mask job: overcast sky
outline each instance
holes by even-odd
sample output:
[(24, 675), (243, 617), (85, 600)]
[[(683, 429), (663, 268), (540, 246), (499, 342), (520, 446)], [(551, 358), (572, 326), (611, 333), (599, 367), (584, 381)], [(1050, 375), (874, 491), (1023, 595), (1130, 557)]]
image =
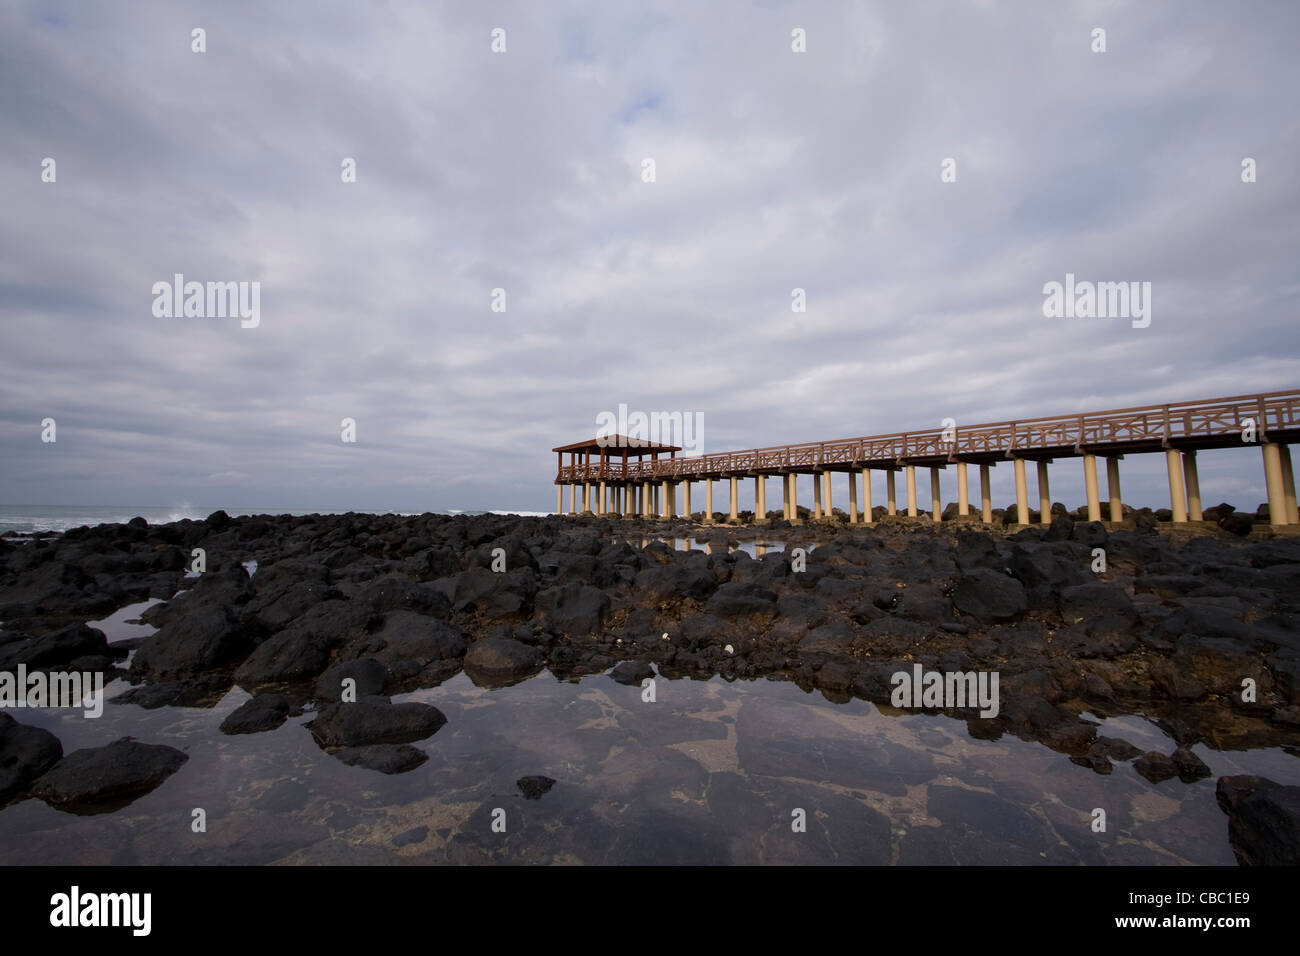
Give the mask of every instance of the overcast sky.
[[(0, 18), (0, 503), (402, 511), (554, 507), (554, 447), (594, 434), (597, 414), (619, 408), (703, 414), (705, 452), (939, 426), (1274, 390), (1300, 385), (1298, 313), (1300, 5), (1291, 2), (569, 3), (64, 3), (5, 0)], [(1044, 318), (1042, 286), (1070, 272), (1083, 280), (1152, 282), (1152, 320)], [(178, 273), (190, 280), (260, 282), (260, 319), (155, 317), (153, 285)], [(1258, 449), (1201, 454), (1203, 496), (1251, 508), (1265, 497)], [(1169, 506), (1159, 455), (1125, 460), (1126, 498), (1138, 504)], [(1053, 498), (1082, 503), (1081, 464), (1065, 459), (1053, 467)], [(1013, 499), (1010, 465), (995, 468), (995, 504)], [(807, 312), (791, 312), (791, 289), (806, 289)], [(57, 442), (41, 442), (42, 419), (56, 419)], [(341, 419), (356, 420), (356, 444), (341, 441)], [(1257, 182), (1242, 183), (1244, 157), (1257, 161)], [(941, 182), (941, 162), (956, 159), (956, 182)], [(506, 289), (506, 312), (492, 312), (492, 289)], [(194, 28), (206, 30), (206, 53), (192, 52)], [(806, 30), (806, 53), (791, 51), (794, 29)], [(44, 158), (56, 160), (56, 182), (41, 181)], [(341, 181), (346, 157), (356, 159), (356, 183)], [(1106, 29), (1106, 53), (1093, 53), (1095, 27)], [(505, 30), (505, 53), (492, 52), (492, 30)], [(643, 182), (643, 159), (655, 160), (655, 182)]]

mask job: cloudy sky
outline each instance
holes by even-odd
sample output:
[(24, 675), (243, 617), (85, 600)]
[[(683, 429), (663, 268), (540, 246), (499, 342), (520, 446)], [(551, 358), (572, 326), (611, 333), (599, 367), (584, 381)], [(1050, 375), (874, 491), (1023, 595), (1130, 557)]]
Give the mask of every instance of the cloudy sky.
[[(1284, 389), (1300, 385), (1297, 303), (1300, 5), (1289, 2), (881, 2), (69, 3), (4, 0), (0, 23), (0, 503), (195, 506), (235, 509), (553, 509), (554, 446), (593, 434), (599, 412), (628, 409), (703, 414), (705, 452), (1067, 412)], [(1082, 279), (1152, 282), (1152, 320), (1044, 318), (1042, 286), (1070, 272)], [(155, 317), (153, 285), (178, 273), (190, 280), (260, 282), (260, 319)], [(1203, 496), (1252, 508), (1265, 498), (1258, 450), (1202, 454)], [(1169, 505), (1159, 455), (1125, 460), (1125, 496), (1136, 504)], [(1054, 466), (1053, 497), (1081, 504), (1081, 466), (1073, 459)], [(995, 468), (995, 504), (1013, 498), (1010, 466)], [(1257, 161), (1257, 183), (1242, 183), (1242, 158)], [(41, 442), (42, 419), (56, 419), (57, 442)], [(357, 443), (341, 441), (341, 419), (355, 419)], [(806, 289), (807, 312), (791, 312), (793, 288)], [(941, 162), (956, 159), (956, 182), (941, 182)], [(343, 159), (356, 160), (356, 183), (342, 182)], [(206, 30), (206, 53), (192, 51), (194, 28)], [(1106, 53), (1092, 52), (1096, 27), (1106, 29)], [(806, 31), (806, 53), (791, 50), (794, 29)], [(491, 310), (496, 288), (506, 290), (506, 312)], [(505, 30), (505, 52), (493, 53), (493, 29)], [(41, 180), (45, 158), (55, 159), (55, 182)]]

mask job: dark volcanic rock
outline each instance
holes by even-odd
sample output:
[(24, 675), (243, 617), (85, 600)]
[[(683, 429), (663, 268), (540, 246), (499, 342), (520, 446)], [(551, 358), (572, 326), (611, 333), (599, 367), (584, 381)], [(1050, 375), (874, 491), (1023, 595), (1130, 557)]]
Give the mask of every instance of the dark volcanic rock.
[(458, 628), (438, 619), (402, 610), (397, 610), (386, 614), (383, 626), (368, 640), (353, 647), (357, 649), (366, 648), (376, 660), (389, 667), (400, 661), (417, 661), (423, 664), (433, 661), (459, 658), (465, 655), (468, 645), (464, 634)]
[(534, 800), (538, 799), (550, 790), (556, 782), (554, 779), (540, 775), (520, 777), (516, 783), (518, 788), (526, 799)]
[(1229, 839), (1239, 863), (1243, 865), (1300, 865), (1300, 787), (1279, 785), (1266, 779), (1252, 776), (1220, 777), (1216, 792), (1220, 804), (1229, 815)]
[(1172, 755), (1171, 759), (1178, 770), (1178, 775), (1183, 782), (1188, 783), (1211, 776), (1211, 771), (1208, 766), (1187, 747), (1179, 746)]
[(134, 687), (110, 699), (111, 704), (131, 704), (147, 709), (156, 709), (163, 706), (213, 706), (229, 689), (232, 683), (218, 675), (208, 675), (189, 682), (165, 682)]
[(600, 589), (586, 585), (568, 584), (545, 589), (537, 593), (535, 603), (535, 613), (541, 622), (550, 625), (554, 631), (572, 636), (583, 636), (599, 633), (611, 606), (610, 598)]
[(34, 780), (56, 763), (63, 755), (62, 746), (57, 737), (43, 729), (22, 724), (6, 714), (0, 713), (0, 803), (24, 789)]
[(428, 754), (408, 744), (373, 744), (371, 745), (345, 748), (334, 753), (335, 757), (346, 764), (372, 770), (391, 775), (411, 770), (427, 761)]
[(106, 746), (78, 750), (66, 756), (32, 785), (31, 793), (57, 809), (78, 813), (106, 812), (121, 806), (156, 788), (188, 760), (187, 754), (168, 746), (143, 744), (127, 737)]
[(261, 732), (274, 729), (283, 724), (290, 710), (289, 702), (279, 694), (267, 693), (255, 696), (232, 712), (221, 724), (220, 729), (224, 734), (240, 734)]
[(328, 666), (332, 644), (329, 639), (307, 629), (296, 628), (282, 632), (259, 646), (234, 673), (235, 681), (247, 689), (255, 688), (264, 684), (308, 679), (318, 674)]
[(481, 639), (473, 644), (465, 656), (464, 664), (466, 672), (477, 682), (492, 684), (515, 681), (534, 674), (542, 668), (545, 658), (540, 649), (500, 636)]
[(649, 664), (638, 661), (623, 661), (616, 665), (609, 675), (619, 684), (639, 686), (644, 679), (655, 677), (653, 668)]
[(707, 602), (706, 609), (709, 614), (722, 618), (737, 617), (772, 617), (776, 612), (777, 595), (769, 589), (756, 584), (732, 583), (723, 584)]
[(1138, 773), (1152, 783), (1159, 783), (1179, 775), (1179, 767), (1170, 757), (1153, 751), (1145, 754), (1134, 761), (1133, 766)]
[(1025, 589), (1021, 582), (1005, 574), (982, 568), (976, 568), (965, 573), (957, 584), (952, 597), (954, 606), (960, 611), (970, 614), (983, 623), (990, 623), (1007, 620), (1024, 612), (1027, 608)]
[(382, 694), (385, 688), (386, 678), (386, 671), (383, 665), (373, 658), (362, 658), (355, 660), (342, 662), (331, 667), (322, 674), (315, 685), (315, 694), (320, 699), (328, 701), (337, 701), (341, 699), (344, 679), (351, 679), (354, 683), (355, 699)]
[(446, 717), (436, 707), (414, 702), (394, 704), (385, 697), (361, 697), (354, 703), (334, 703), (322, 709), (316, 718), (306, 725), (323, 748), (346, 748), (385, 743), (397, 744), (414, 742), (431, 736), (446, 723)]
[(253, 648), (250, 638), (231, 612), (224, 607), (203, 605), (192, 609), (181, 618), (170, 621), (142, 643), (132, 662), (132, 673), (155, 678), (191, 678), (207, 670), (237, 663)]
[(109, 645), (103, 632), (82, 624), (72, 624), (43, 636), (7, 642), (0, 644), (0, 670), (10, 671), (23, 664), (30, 668), (57, 668), (85, 655), (110, 655)]

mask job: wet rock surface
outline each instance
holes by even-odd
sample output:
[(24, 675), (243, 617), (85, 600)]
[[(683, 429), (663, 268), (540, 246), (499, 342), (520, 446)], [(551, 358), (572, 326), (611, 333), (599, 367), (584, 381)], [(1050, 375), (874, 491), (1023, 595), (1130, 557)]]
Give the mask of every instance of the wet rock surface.
[(144, 743), (124, 738), (104, 747), (81, 749), (68, 754), (35, 782), (31, 789), (32, 794), (54, 807), (76, 813), (109, 812), (154, 789), (175, 772), (188, 760), (187, 755), (172, 747)]
[[(463, 672), (481, 689), (507, 688), (545, 670), (564, 681), (599, 674), (612, 693), (639, 694), (643, 677), (783, 681), (841, 704), (868, 700), (896, 720), (911, 712), (892, 705), (893, 674), (923, 670), (999, 673), (1000, 709), (992, 719), (970, 706), (926, 707), (924, 713), (963, 721), (971, 738), (991, 742), (1005, 735), (1043, 747), (1103, 780), (1126, 774), (1162, 789), (1210, 785), (1205, 750), (1298, 747), (1300, 738), (1300, 537), (1268, 537), (1257, 523), (1243, 534), (1228, 505), (1219, 507), (1215, 525), (1182, 530), (1140, 513), (1111, 529), (1056, 512), (1049, 527), (882, 520), (874, 527), (850, 527), (839, 521), (767, 530), (786, 550), (736, 549), (753, 531), (660, 521), (441, 515), (224, 516), (160, 526), (99, 526), (0, 550), (0, 661), (49, 668), (85, 663), (110, 668), (126, 654), (84, 623), (137, 599), (162, 598), (144, 617), (159, 630), (139, 642), (128, 677), (136, 685), (114, 699), (143, 708), (212, 707), (235, 684), (258, 695), (225, 720), (269, 735), (303, 731), (281, 723), (299, 705), (318, 708), (307, 729), (338, 760), (406, 777), (446, 743), (414, 746), (462, 715), (382, 697), (440, 687)], [(839, 780), (891, 800), (934, 775), (919, 755), (879, 748), (866, 786), (853, 770), (855, 743), (834, 749), (835, 728), (824, 726), (816, 760), (800, 754), (778, 724), (753, 725), (749, 715), (735, 770), (775, 775), (786, 755), (805, 781)], [(1165, 743), (1102, 736), (1098, 722), (1137, 714), (1180, 729)], [(209, 570), (187, 579), (185, 564), (192, 547), (206, 549)], [(959, 816), (963, 798), (944, 796), (934, 807)], [(686, 535), (710, 551), (675, 549), (672, 539)], [(964, 861), (976, 851), (953, 843), (945, 853)], [(1106, 549), (1106, 570), (1093, 571), (1093, 548)], [(789, 551), (806, 550), (806, 568), (793, 569)], [(497, 548), (505, 550), (505, 571), (492, 570)], [(34, 782), (16, 775), (16, 794)], [(915, 848), (929, 836), (914, 827)], [(713, 724), (698, 740), (717, 740)]]
[(61, 743), (53, 734), (43, 729), (22, 724), (6, 714), (0, 713), (0, 803), (26, 789), (29, 784), (51, 767), (63, 756)]

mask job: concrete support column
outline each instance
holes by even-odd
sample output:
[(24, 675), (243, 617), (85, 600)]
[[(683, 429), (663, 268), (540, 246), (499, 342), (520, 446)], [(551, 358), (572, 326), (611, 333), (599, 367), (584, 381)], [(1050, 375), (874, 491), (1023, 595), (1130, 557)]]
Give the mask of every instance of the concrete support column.
[(896, 472), (891, 469), (886, 472), (887, 484), (887, 514), (892, 516), (897, 514), (896, 489)]
[(789, 502), (789, 520), (793, 522), (799, 521), (798, 508), (797, 481), (797, 473), (788, 474)]
[(1095, 455), (1088, 454), (1083, 457), (1085, 484), (1088, 513), (1088, 521), (1101, 521), (1101, 512), (1098, 483), (1098, 478)]
[(983, 523), (991, 523), (993, 519), (991, 504), (991, 491), (990, 466), (982, 463), (979, 467), (981, 495), (981, 515)]
[(662, 509), (661, 517), (665, 519), (672, 517), (672, 503), (670, 482), (666, 479), (662, 481), (661, 500)]
[(871, 473), (870, 469), (863, 468), (862, 472), (863, 490), (863, 521), (866, 523), (874, 523), (872, 492), (871, 483)]
[(942, 501), (940, 479), (940, 469), (933, 465), (930, 469), (931, 494), (932, 512), (932, 520), (937, 523), (942, 521)]
[(591, 505), (590, 501), (591, 495), (591, 490), (590, 483), (583, 481), (582, 506), (582, 514), (586, 515), (591, 514)]
[(813, 515), (814, 520), (818, 520), (822, 518), (822, 477), (820, 473), (813, 473), (814, 506)]
[(1027, 526), (1029, 522), (1029, 509), (1028, 505), (1026, 471), (1024, 459), (1017, 457), (1014, 461), (1015, 482), (1017, 501), (1017, 523), (1022, 526)]
[(659, 484), (652, 485), (652, 507), (651, 516), (659, 516), (662, 512), (663, 503), (661, 501), (661, 489)]
[(917, 517), (918, 515), (915, 466), (909, 464), (905, 467), (907, 499), (907, 513), (909, 517)]
[(633, 500), (635, 496), (634, 489), (635, 486), (624, 484), (622, 491), (622, 512), (625, 518), (632, 517), (634, 504)]
[(1187, 517), (1185, 491), (1180, 458), (1180, 453), (1175, 449), (1168, 449), (1166, 453), (1171, 499), (1171, 506), (1173, 522), (1178, 523), (1187, 523)]
[(1107, 467), (1110, 521), (1116, 523), (1123, 521), (1123, 514), (1118, 457), (1108, 457), (1107, 462)]
[(791, 520), (790, 505), (790, 474), (784, 474), (781, 477), (782, 485), (783, 518), (788, 521)]
[(858, 524), (858, 519), (857, 484), (858, 478), (856, 473), (851, 469), (847, 472), (849, 492), (849, 504), (850, 524)]
[(569, 514), (572, 515), (576, 514), (576, 483), (571, 482), (569, 485)]
[(956, 467), (957, 471), (958, 493), (958, 512), (959, 516), (968, 516), (970, 512), (969, 503), (969, 494), (967, 468), (965, 462), (959, 462)]
[(1048, 468), (1048, 462), (1040, 459), (1037, 463), (1037, 479), (1040, 507), (1040, 524), (1051, 524), (1051, 503)]
[(607, 514), (607, 486), (605, 480), (600, 480), (599, 485), (597, 508), (597, 514), (602, 516)]
[(563, 514), (563, 485), (556, 485), (557, 495), (557, 499), (556, 514), (559, 515)]
[(1277, 443), (1267, 442), (1261, 445), (1264, 461), (1266, 485), (1270, 516), (1270, 524), (1274, 526), (1287, 525), (1289, 517), (1286, 505), (1285, 480), (1281, 457), (1281, 448)]
[(685, 517), (690, 520), (693, 513), (691, 505), (691, 482), (687, 481), (683, 483), (684, 492), (683, 511)]
[(755, 476), (755, 494), (756, 498), (755, 515), (755, 524), (767, 523), (765, 485), (766, 487), (766, 476)]
[(1300, 512), (1297, 508), (1297, 498), (1291, 453), (1288, 445), (1279, 445), (1280, 460), (1283, 479), (1283, 487), (1287, 510), (1287, 518), (1288, 524), (1300, 524)]
[(709, 524), (713, 523), (713, 479), (706, 479), (705, 484), (705, 488), (706, 498), (704, 523)]
[(738, 496), (738, 478), (733, 475), (730, 479), (730, 503), (729, 520), (734, 521), (738, 521), (737, 494)]
[(822, 473), (822, 477), (824, 488), (823, 492), (824, 500), (823, 505), (824, 517), (829, 518), (832, 516), (832, 495), (831, 472), (826, 471)]
[(1183, 466), (1188, 508), (1188, 517), (1190, 521), (1201, 522), (1203, 518), (1196, 454), (1196, 450), (1188, 450), (1183, 453)]

